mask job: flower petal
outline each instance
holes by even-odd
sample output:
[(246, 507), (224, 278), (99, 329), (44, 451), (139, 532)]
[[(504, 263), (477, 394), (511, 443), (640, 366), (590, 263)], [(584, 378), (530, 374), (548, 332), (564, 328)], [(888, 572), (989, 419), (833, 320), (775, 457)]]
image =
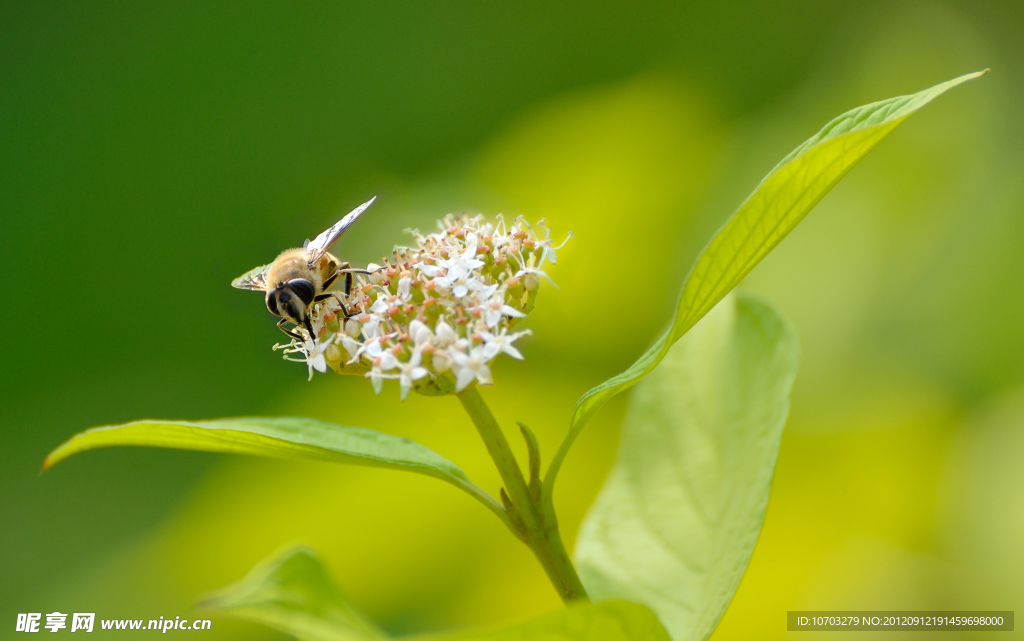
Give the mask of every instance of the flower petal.
[(488, 366), (483, 363), (478, 369), (476, 373), (476, 377), (480, 384), (485, 385), (489, 385), (493, 384), (493, 381), (490, 370)]
[(473, 370), (467, 367), (461, 367), (456, 374), (456, 384), (455, 391), (460, 392), (470, 385), (476, 378), (476, 375)]
[(520, 318), (525, 318), (527, 315), (523, 312), (511, 306), (506, 304), (501, 306), (500, 310), (503, 314), (511, 317)]
[(520, 351), (508, 342), (503, 346), (502, 351), (513, 358), (519, 360), (524, 360), (524, 357)]

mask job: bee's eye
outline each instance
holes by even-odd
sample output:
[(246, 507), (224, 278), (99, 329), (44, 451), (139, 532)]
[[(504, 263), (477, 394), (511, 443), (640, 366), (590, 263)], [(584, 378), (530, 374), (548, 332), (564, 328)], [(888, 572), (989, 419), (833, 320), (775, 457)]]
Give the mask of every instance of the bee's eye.
[(310, 281), (303, 279), (296, 279), (288, 281), (287, 285), (291, 292), (297, 296), (307, 307), (312, 304), (315, 294), (315, 290), (313, 285)]
[(271, 291), (266, 298), (266, 303), (268, 308), (270, 312), (276, 316), (280, 316), (279, 307), (278, 309), (277, 291)]

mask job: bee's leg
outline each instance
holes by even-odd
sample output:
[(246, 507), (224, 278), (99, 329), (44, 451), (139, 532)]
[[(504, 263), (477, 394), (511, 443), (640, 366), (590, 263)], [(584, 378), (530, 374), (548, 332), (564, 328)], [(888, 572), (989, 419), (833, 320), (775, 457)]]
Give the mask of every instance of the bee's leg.
[(340, 297), (337, 297), (343, 313), (346, 320), (355, 316), (359, 315), (358, 311), (354, 312), (350, 312), (345, 305), (340, 299)]
[(344, 312), (346, 320), (350, 318), (352, 318), (359, 315), (360, 313), (358, 310), (355, 312), (350, 313), (344, 305), (343, 303), (342, 306), (342, 311)]
[(357, 313), (350, 313), (339, 295), (339, 292), (335, 291), (334, 292), (330, 292), (319, 295), (314, 298), (314, 302), (318, 302), (333, 297), (335, 298), (341, 307), (345, 320), (359, 314)]
[(285, 333), (291, 337), (297, 340), (302, 341), (306, 340), (300, 335), (284, 327), (284, 323), (285, 323), (287, 319), (283, 318), (276, 325)]
[(351, 293), (353, 281), (352, 274), (362, 274), (367, 275), (372, 273), (366, 270), (352, 269), (348, 262), (341, 264), (334, 274), (327, 278), (323, 283), (322, 287), (325, 291), (342, 273), (346, 275), (345, 285), (344, 290), (346, 295)]
[[(335, 273), (324, 281), (322, 286), (324, 290), (330, 287), (341, 274), (345, 274), (343, 291), (346, 296), (351, 295), (354, 283), (353, 274), (357, 274), (368, 275), (374, 273), (367, 270), (352, 269), (348, 263), (343, 263)], [(316, 298), (317, 301), (324, 299), (326, 295), (321, 295)]]

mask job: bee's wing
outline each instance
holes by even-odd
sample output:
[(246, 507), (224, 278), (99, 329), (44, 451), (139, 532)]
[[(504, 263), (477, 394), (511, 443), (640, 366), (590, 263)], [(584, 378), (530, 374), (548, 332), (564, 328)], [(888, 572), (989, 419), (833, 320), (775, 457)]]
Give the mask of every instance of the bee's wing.
[(305, 247), (308, 253), (308, 264), (312, 266), (326, 253), (331, 246), (358, 218), (375, 200), (375, 196), (352, 211), (331, 227), (306, 244)]
[(270, 267), (270, 263), (255, 268), (238, 277), (231, 282), (232, 286), (239, 289), (243, 289), (261, 291), (265, 291), (267, 282), (267, 273)]

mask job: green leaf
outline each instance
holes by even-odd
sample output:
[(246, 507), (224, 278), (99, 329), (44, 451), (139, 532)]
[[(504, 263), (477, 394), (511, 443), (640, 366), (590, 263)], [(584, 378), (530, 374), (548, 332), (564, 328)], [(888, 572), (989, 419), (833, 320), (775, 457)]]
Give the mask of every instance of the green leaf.
[(544, 482), (545, 503), (550, 505), (555, 478), (570, 447), (586, 423), (598, 409), (614, 395), (627, 389), (649, 373), (662, 359), (672, 345), (692, 327), (730, 291), (791, 231), (849, 170), (894, 129), (916, 111), (949, 89), (982, 75), (984, 71), (965, 75), (912, 95), (893, 98), (853, 109), (830, 122), (818, 133), (795, 149), (774, 168), (720, 230), (696, 261), (684, 285), (675, 316), (668, 331), (626, 371), (589, 390), (578, 400), (567, 433), (553, 458)]
[(583, 584), (594, 599), (624, 599), (646, 605), (654, 611), (676, 641), (704, 640), (712, 633), (734, 593), (751, 556), (765, 514), (773, 470), (788, 409), (790, 389), (798, 367), (799, 351), (795, 331), (769, 305), (743, 293), (726, 298), (669, 351), (664, 361), (635, 390), (627, 412), (616, 463), (581, 528), (575, 555)]
[(512, 627), (480, 631), (471, 631), (416, 637), (417, 641), (669, 641), (668, 635), (652, 611), (643, 606), (622, 601), (607, 601), (600, 603), (576, 604), (564, 609)]
[[(261, 623), (306, 641), (353, 641), (385, 639), (386, 635), (359, 614), (341, 595), (311, 549), (299, 547), (285, 550), (261, 562), (243, 579), (208, 596), (198, 607)], [(424, 635), (410, 638), (419, 641), (669, 641), (669, 637), (651, 610), (641, 605), (618, 601), (608, 601), (598, 604), (581, 604), (523, 623), (504, 627)]]
[(404, 469), (455, 483), (466, 480), (465, 474), (455, 465), (429, 449), (408, 439), (361, 428), (346, 427), (307, 418), (281, 418), (247, 417), (243, 418), (197, 421), (178, 421), (144, 420), (124, 424), (91, 428), (74, 436), (49, 454), (42, 465), (44, 470), (74, 454), (95, 448), (130, 445), (267, 456), (277, 458), (326, 461)]
[(253, 568), (243, 579), (210, 595), (196, 607), (203, 609), (219, 611), (235, 617), (261, 623), (306, 641), (347, 641), (386, 638), (382, 632), (358, 613), (341, 595), (311, 549), (300, 547), (287, 549), (265, 560)]
[(250, 417), (200, 421), (171, 421), (149, 420), (92, 428), (76, 435), (52, 451), (44, 460), (43, 470), (76, 453), (96, 448), (131, 445), (254, 455), (288, 459), (327, 461), (410, 471), (439, 479), (461, 488), (482, 503), (510, 526), (508, 517), (501, 505), (471, 482), (459, 467), (428, 448), (409, 439), (360, 428), (347, 427), (307, 418), (277, 418)]

